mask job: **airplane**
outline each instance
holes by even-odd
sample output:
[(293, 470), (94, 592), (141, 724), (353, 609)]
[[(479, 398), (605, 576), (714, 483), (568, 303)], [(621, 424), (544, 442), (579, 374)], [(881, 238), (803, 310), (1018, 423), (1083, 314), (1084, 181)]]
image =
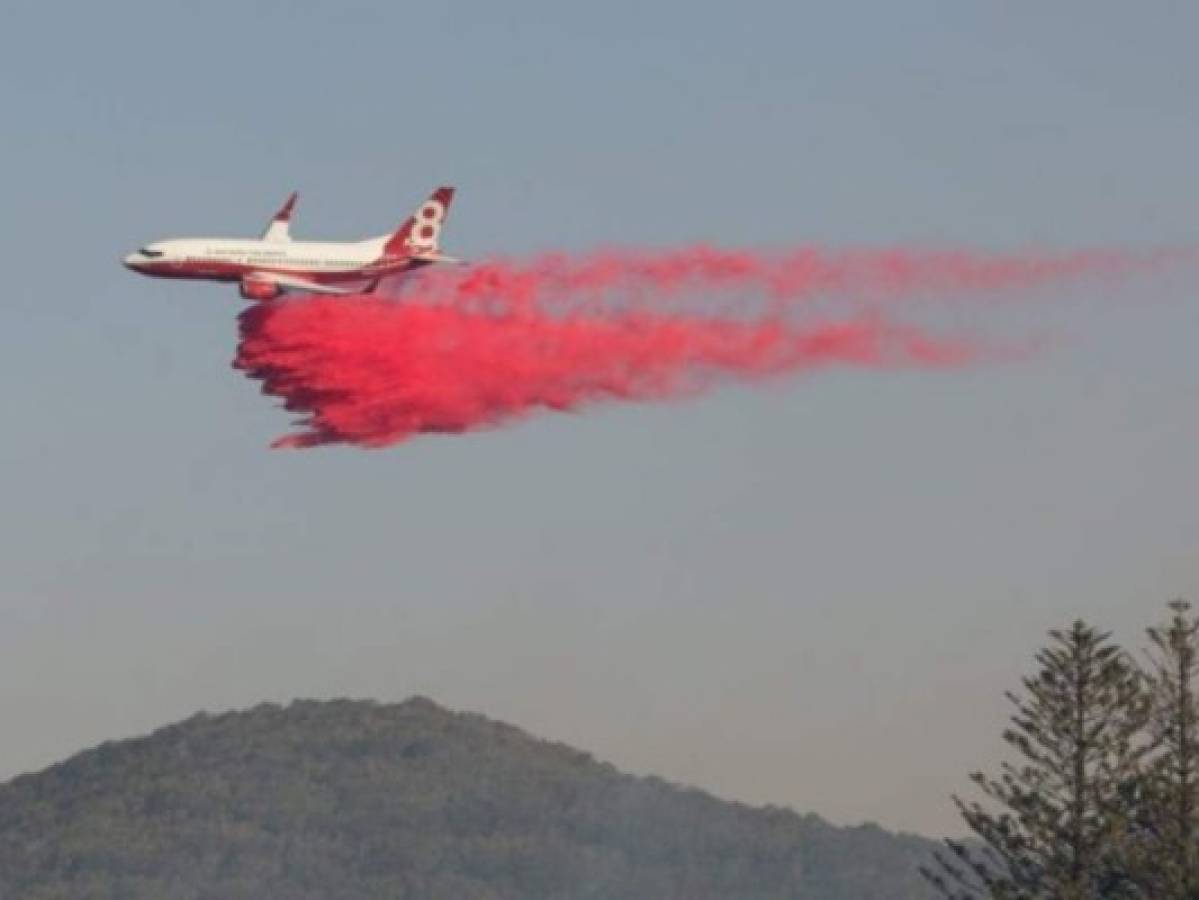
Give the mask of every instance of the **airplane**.
[(197, 238), (162, 240), (147, 245), (124, 258), (123, 264), (133, 271), (153, 277), (195, 279), (239, 283), (242, 298), (266, 302), (288, 291), (342, 295), (374, 291), (382, 278), (403, 274), (431, 264), (462, 262), (440, 253), (439, 236), (455, 192), (452, 186), (439, 187), (394, 233), (351, 243), (293, 241), (289, 227), (298, 194), (292, 193), (257, 239)]

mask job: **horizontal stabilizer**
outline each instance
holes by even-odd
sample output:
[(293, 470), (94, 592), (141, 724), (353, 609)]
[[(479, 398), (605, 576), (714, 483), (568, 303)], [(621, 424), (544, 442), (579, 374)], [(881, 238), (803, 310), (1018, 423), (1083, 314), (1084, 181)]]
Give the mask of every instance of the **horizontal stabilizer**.
[(439, 253), (431, 253), (419, 254), (413, 257), (413, 259), (428, 263), (468, 265), (468, 261), (437, 252)]

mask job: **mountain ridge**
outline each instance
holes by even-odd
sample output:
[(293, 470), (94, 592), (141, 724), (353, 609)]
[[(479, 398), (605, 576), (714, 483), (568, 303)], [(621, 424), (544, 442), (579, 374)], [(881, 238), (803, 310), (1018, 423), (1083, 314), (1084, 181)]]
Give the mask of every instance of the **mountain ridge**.
[(275, 896), (294, 898), (506, 900), (510, 898), (795, 898), (799, 900), (866, 900), (934, 896), (916, 872), (935, 844), (916, 835), (891, 834), (872, 824), (839, 829), (815, 815), (729, 801), (653, 776), (631, 776), (566, 744), (544, 740), (476, 713), (448, 711), (425, 696), (393, 704), (356, 700), (300, 700), (216, 714), (202, 712), (134, 739), (108, 742), (0, 786), (0, 896), (33, 900), (165, 896), (206, 900)]

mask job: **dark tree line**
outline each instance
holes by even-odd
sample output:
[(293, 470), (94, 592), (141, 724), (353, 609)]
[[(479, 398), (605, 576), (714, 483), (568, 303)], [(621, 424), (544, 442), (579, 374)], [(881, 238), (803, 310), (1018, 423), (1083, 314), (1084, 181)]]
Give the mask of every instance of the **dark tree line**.
[(1015, 757), (992, 776), (977, 772), (970, 777), (982, 797), (978, 800), (954, 799), (974, 838), (967, 841), (950, 840), (924, 875), (951, 900), (1107, 900), (1199, 900), (1199, 711), (1195, 694), (1199, 644), (1199, 620), (1185, 601), (1175, 601), (1167, 622), (1147, 630), (1147, 649), (1138, 657), (1124, 651), (1106, 634), (1079, 620), (1068, 630), (1051, 630), (1048, 644), (1036, 654), (1037, 668), (1009, 698), (1015, 709), (1003, 738)]

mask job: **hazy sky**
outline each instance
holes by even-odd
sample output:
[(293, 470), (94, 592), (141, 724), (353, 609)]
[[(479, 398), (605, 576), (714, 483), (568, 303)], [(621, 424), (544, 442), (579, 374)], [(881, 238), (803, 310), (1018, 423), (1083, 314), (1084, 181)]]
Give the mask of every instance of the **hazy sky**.
[(1191, 244), (1199, 233), (1199, 6), (1178, 2), (680, 2), (328, 3), (7, 3), (0, 38), (0, 233), (6, 261), (0, 315), (3, 439), (0, 443), (0, 776), (41, 768), (95, 742), (135, 735), (187, 715), (298, 697), (433, 697), (587, 749), (627, 770), (657, 773), (735, 798), (935, 833), (959, 828), (947, 795), (999, 758), (1005, 701), (1046, 629), (1083, 615), (1133, 642), (1173, 595), (1199, 596), (1199, 306), (1194, 272), (1017, 303), (1009, 317), (1022, 333), (1054, 337), (1036, 359), (953, 375), (832, 372), (760, 388), (733, 387), (677, 405), (609, 407), (462, 437), (425, 438), (391, 450), (268, 451), (289, 418), (230, 367), (240, 304), (230, 286), (149, 281), (121, 269), (118, 258), (149, 239), (197, 233), (255, 234), (290, 189), (300, 189), (297, 236), (348, 238), (388, 231), (438, 182), (460, 186), (444, 247), (467, 257), (616, 243), (907, 244), (995, 247)]

